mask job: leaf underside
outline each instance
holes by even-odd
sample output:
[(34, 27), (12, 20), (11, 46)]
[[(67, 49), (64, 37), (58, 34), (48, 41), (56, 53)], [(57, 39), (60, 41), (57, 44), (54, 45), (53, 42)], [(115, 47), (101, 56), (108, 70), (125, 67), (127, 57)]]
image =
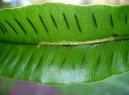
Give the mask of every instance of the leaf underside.
[[(12, 78), (20, 80), (33, 81), (45, 84), (67, 84), (84, 83), (98, 81), (106, 78), (112, 75), (121, 73), (129, 71), (129, 9), (128, 5), (119, 6), (99, 5), (82, 6), (76, 5), (69, 5), (57, 3), (46, 3), (42, 4), (34, 5), (21, 8), (9, 9), (0, 10), (0, 76)], [(85, 43), (75, 45), (72, 43)]]

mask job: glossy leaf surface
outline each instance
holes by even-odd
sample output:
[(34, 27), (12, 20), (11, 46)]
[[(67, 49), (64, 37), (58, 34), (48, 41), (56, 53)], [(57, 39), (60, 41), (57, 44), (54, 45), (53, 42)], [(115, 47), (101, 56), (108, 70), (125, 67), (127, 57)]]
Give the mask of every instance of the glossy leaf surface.
[(98, 81), (106, 78), (112, 75), (121, 73), (129, 71), (129, 35), (129, 18), (129, 5), (120, 6), (98, 5), (83, 6), (75, 5), (71, 5), (51, 3), (43, 3), (45, 4), (34, 5), (26, 7), (21, 8), (9, 9), (0, 10), (0, 75), (6, 77), (12, 78), (20, 80), (33, 81), (45, 84), (70, 84), (91, 82)]

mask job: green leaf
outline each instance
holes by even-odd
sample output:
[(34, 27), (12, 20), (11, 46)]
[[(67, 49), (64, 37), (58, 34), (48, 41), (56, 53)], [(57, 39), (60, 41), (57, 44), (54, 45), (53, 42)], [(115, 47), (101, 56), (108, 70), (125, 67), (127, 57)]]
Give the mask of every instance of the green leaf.
[(91, 84), (87, 83), (89, 84), (79, 84), (73, 85), (59, 86), (57, 87), (61, 93), (61, 95), (107, 95), (108, 92), (108, 95), (128, 95), (129, 93), (129, 72), (127, 73), (125, 73), (120, 75), (116, 75), (111, 77), (99, 82), (89, 83)]
[(52, 84), (50, 85), (59, 84), (67, 84), (84, 83), (98, 81), (106, 78), (112, 75), (121, 73), (129, 71), (129, 31), (129, 6), (127, 5), (120, 6), (98, 5), (83, 6), (75, 5), (69, 5), (57, 3), (44, 3), (20, 8), (0, 10), (0, 75), (2, 76), (20, 80), (24, 80), (37, 82), (45, 84)]

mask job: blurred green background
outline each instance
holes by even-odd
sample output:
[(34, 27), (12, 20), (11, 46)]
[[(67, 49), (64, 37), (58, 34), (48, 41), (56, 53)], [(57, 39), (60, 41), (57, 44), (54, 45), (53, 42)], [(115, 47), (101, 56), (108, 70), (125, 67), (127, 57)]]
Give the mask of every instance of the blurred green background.
[[(93, 83), (81, 84), (74, 85), (58, 86), (46, 86), (41, 84), (29, 82), (22, 81), (18, 81), (6, 78), (1, 77), (0, 80), (0, 95), (129, 95), (129, 72), (126, 72), (126, 73), (118, 75), (115, 75), (102, 81), (97, 82)], [(115, 5), (124, 4), (129, 4), (129, 0), (0, 0), (0, 8), (7, 8), (23, 6), (39, 3), (44, 2), (62, 2), (68, 4), (79, 4), (84, 5), (91, 4), (95, 4), (99, 3), (103, 4), (111, 4)]]

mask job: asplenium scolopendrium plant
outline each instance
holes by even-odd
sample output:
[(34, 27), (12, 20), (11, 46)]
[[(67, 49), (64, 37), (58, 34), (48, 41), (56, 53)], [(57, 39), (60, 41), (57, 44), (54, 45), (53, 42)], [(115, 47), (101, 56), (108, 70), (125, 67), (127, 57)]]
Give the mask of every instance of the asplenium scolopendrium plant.
[(129, 71), (129, 6), (127, 5), (114, 6), (104, 5), (93, 5), (85, 6), (73, 5), (69, 5), (57, 3), (46, 3), (24, 7), (21, 8), (7, 9), (0, 10), (0, 76), (21, 80), (33, 81), (45, 84), (67, 84), (84, 83), (96, 81), (101, 80), (115, 74), (123, 73), (124, 72)]

